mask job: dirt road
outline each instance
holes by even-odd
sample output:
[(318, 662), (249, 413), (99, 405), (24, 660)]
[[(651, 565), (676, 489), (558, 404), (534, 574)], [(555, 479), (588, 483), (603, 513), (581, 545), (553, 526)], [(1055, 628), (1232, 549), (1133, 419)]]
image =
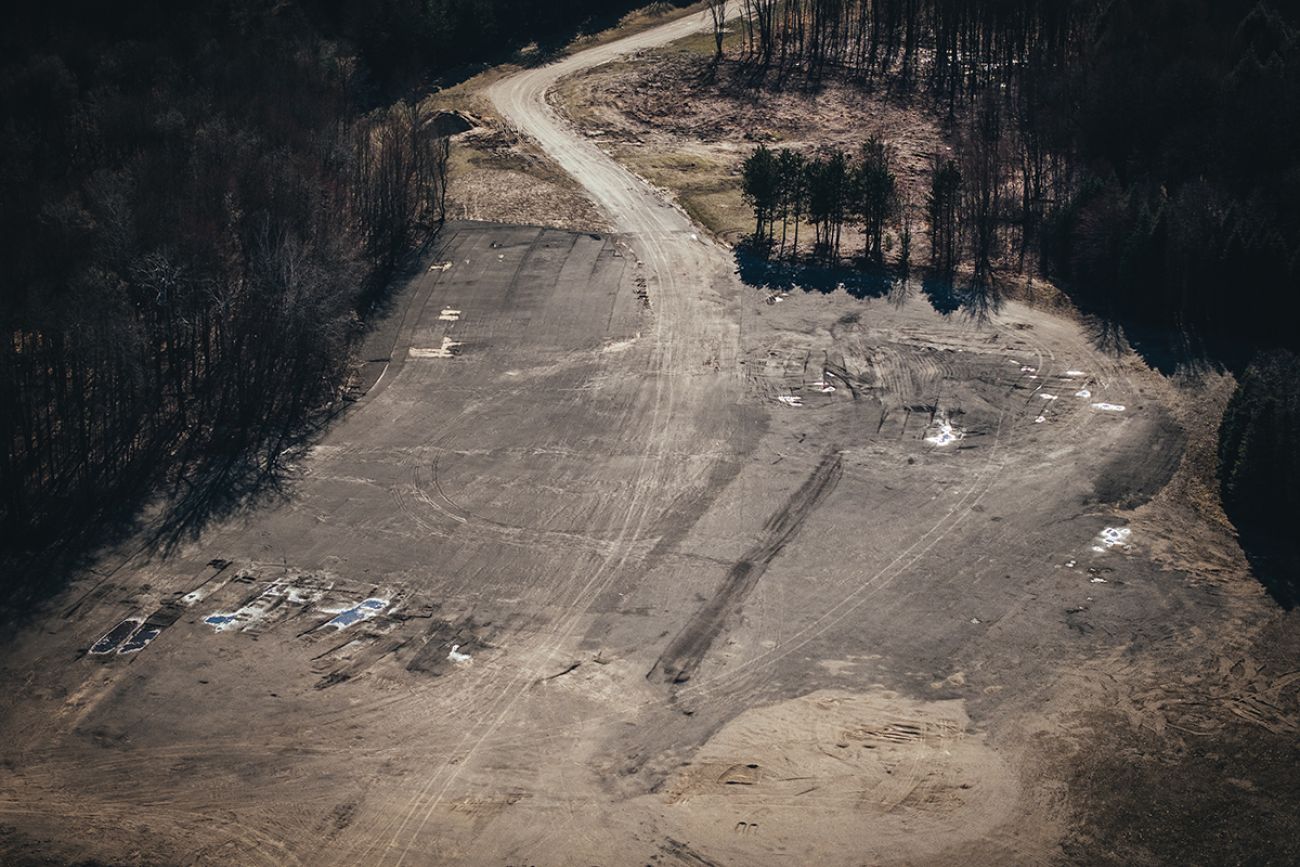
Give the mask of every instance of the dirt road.
[[(986, 324), (939, 312), (924, 285), (775, 293), (742, 284), (729, 251), (703, 240), (684, 215), (558, 120), (544, 98), (565, 73), (705, 26), (694, 16), (502, 81), (490, 93), (502, 113), (583, 183), (620, 231), (613, 237), (496, 224), (454, 224), (395, 306), (392, 351), (377, 354), (378, 384), (312, 449), (281, 488), (171, 553), (107, 555), (10, 638), (0, 666), (1, 700), (0, 850), (7, 863), (324, 864), (1038, 864), (1070, 857), (1072, 839), (1101, 861), (1112, 844), (1088, 836), (1080, 762), (1098, 757), (1174, 768), (1192, 732), (1212, 734), (1221, 750), (1243, 735), (1294, 737), (1296, 683), (1251, 649), (1265, 605), (1251, 587), (1160, 569), (1149, 555), (1161, 522), (1132, 518), (1177, 470), (1184, 443), (1156, 377), (1131, 356), (1100, 353), (1078, 324), (1012, 304)], [(1247, 761), (1233, 772), (1251, 784), (1205, 793), (1242, 810), (1277, 801), (1274, 783)], [(1178, 781), (1185, 791), (1214, 784), (1201, 762)]]

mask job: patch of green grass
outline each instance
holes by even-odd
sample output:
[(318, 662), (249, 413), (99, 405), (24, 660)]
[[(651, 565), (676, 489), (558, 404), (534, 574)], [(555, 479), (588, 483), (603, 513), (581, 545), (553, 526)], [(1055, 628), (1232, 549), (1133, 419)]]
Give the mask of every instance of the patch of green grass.
[[(715, 41), (712, 29), (708, 28), (677, 41), (662, 50), (669, 51), (680, 51), (684, 53), (713, 57), (715, 51)], [(728, 23), (723, 45), (724, 54), (731, 56), (740, 52), (743, 48), (743, 35), (737, 21), (733, 20)]]
[(618, 157), (655, 185), (673, 192), (686, 212), (716, 237), (732, 240), (747, 230), (751, 215), (741, 196), (739, 177), (734, 175), (729, 162), (696, 153), (684, 152), (648, 153), (639, 149), (626, 149)]

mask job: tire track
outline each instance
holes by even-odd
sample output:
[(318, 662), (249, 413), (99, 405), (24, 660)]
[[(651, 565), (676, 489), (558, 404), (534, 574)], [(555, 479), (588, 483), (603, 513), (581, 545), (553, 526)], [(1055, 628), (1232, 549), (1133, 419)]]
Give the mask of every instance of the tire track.
[(837, 450), (824, 455), (812, 474), (766, 524), (759, 539), (730, 570), (720, 589), (708, 603), (696, 613), (663, 652), (647, 676), (649, 680), (676, 684), (688, 681), (726, 624), (740, 609), (770, 564), (798, 532), (809, 515), (835, 487), (842, 475), (842, 458)]

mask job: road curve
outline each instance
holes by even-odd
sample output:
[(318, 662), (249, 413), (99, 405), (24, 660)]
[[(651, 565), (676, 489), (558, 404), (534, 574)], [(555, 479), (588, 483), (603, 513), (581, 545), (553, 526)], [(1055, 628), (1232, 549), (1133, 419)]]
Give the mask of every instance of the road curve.
[(572, 176), (612, 220), (615, 230), (642, 238), (652, 237), (667, 245), (695, 231), (689, 218), (678, 209), (668, 207), (654, 189), (612, 159), (560, 118), (546, 97), (560, 79), (635, 52), (667, 44), (709, 27), (708, 13), (696, 13), (613, 42), (576, 53), (556, 63), (517, 74), (490, 85), (486, 93), (507, 123), (534, 139), (557, 164)]
[(726, 293), (734, 274), (734, 265), (726, 250), (708, 241), (684, 211), (666, 201), (660, 192), (613, 159), (561, 118), (547, 99), (550, 92), (561, 79), (641, 50), (668, 44), (710, 27), (707, 12), (686, 15), (649, 30), (574, 54), (554, 64), (521, 72), (491, 85), (486, 92), (504, 120), (521, 133), (534, 139), (543, 151), (578, 182), (608, 217), (616, 232), (626, 236), (639, 256), (650, 284), (651, 302), (655, 309), (656, 362), (679, 372), (706, 363), (733, 374), (736, 387), (742, 382), (738, 361), (740, 321), (713, 321), (711, 328), (704, 323), (711, 318), (694, 315), (705, 300), (701, 287), (720, 287)]

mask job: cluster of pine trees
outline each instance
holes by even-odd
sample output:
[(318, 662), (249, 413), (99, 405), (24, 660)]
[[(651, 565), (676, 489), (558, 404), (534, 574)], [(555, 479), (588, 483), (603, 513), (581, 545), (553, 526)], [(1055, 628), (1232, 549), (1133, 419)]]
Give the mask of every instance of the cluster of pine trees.
[(860, 262), (875, 266), (891, 264), (906, 272), (912, 263), (914, 225), (928, 226), (931, 269), (939, 276), (950, 280), (961, 265), (969, 264), (973, 288), (988, 289), (995, 265), (1013, 253), (1021, 265), (1034, 235), (1028, 229), (1039, 224), (1041, 198), (1017, 194), (1016, 177), (1007, 164), (1002, 130), (1003, 110), (999, 98), (985, 98), (978, 101), (960, 135), (956, 158), (934, 155), (924, 202), (914, 202), (901, 190), (896, 171), (896, 147), (877, 136), (869, 137), (856, 156), (831, 147), (807, 157), (786, 147), (775, 153), (760, 144), (742, 164), (742, 194), (755, 211), (756, 229), (751, 241), (763, 254), (797, 257), (800, 223), (811, 223), (814, 232), (813, 259), (832, 266), (841, 261), (843, 229), (847, 223), (860, 231), (864, 239)]
[(905, 268), (910, 260), (910, 224), (900, 201), (894, 168), (895, 150), (878, 137), (870, 137), (855, 159), (837, 148), (807, 158), (788, 147), (775, 152), (760, 144), (742, 165), (742, 193), (756, 213), (756, 227), (752, 242), (766, 252), (787, 255), (798, 256), (801, 223), (810, 223), (813, 231), (812, 256), (832, 266), (840, 261), (844, 225), (851, 220), (862, 227), (866, 239), (865, 258), (881, 264), (885, 250), (885, 227), (900, 211), (904, 213), (899, 262)]

